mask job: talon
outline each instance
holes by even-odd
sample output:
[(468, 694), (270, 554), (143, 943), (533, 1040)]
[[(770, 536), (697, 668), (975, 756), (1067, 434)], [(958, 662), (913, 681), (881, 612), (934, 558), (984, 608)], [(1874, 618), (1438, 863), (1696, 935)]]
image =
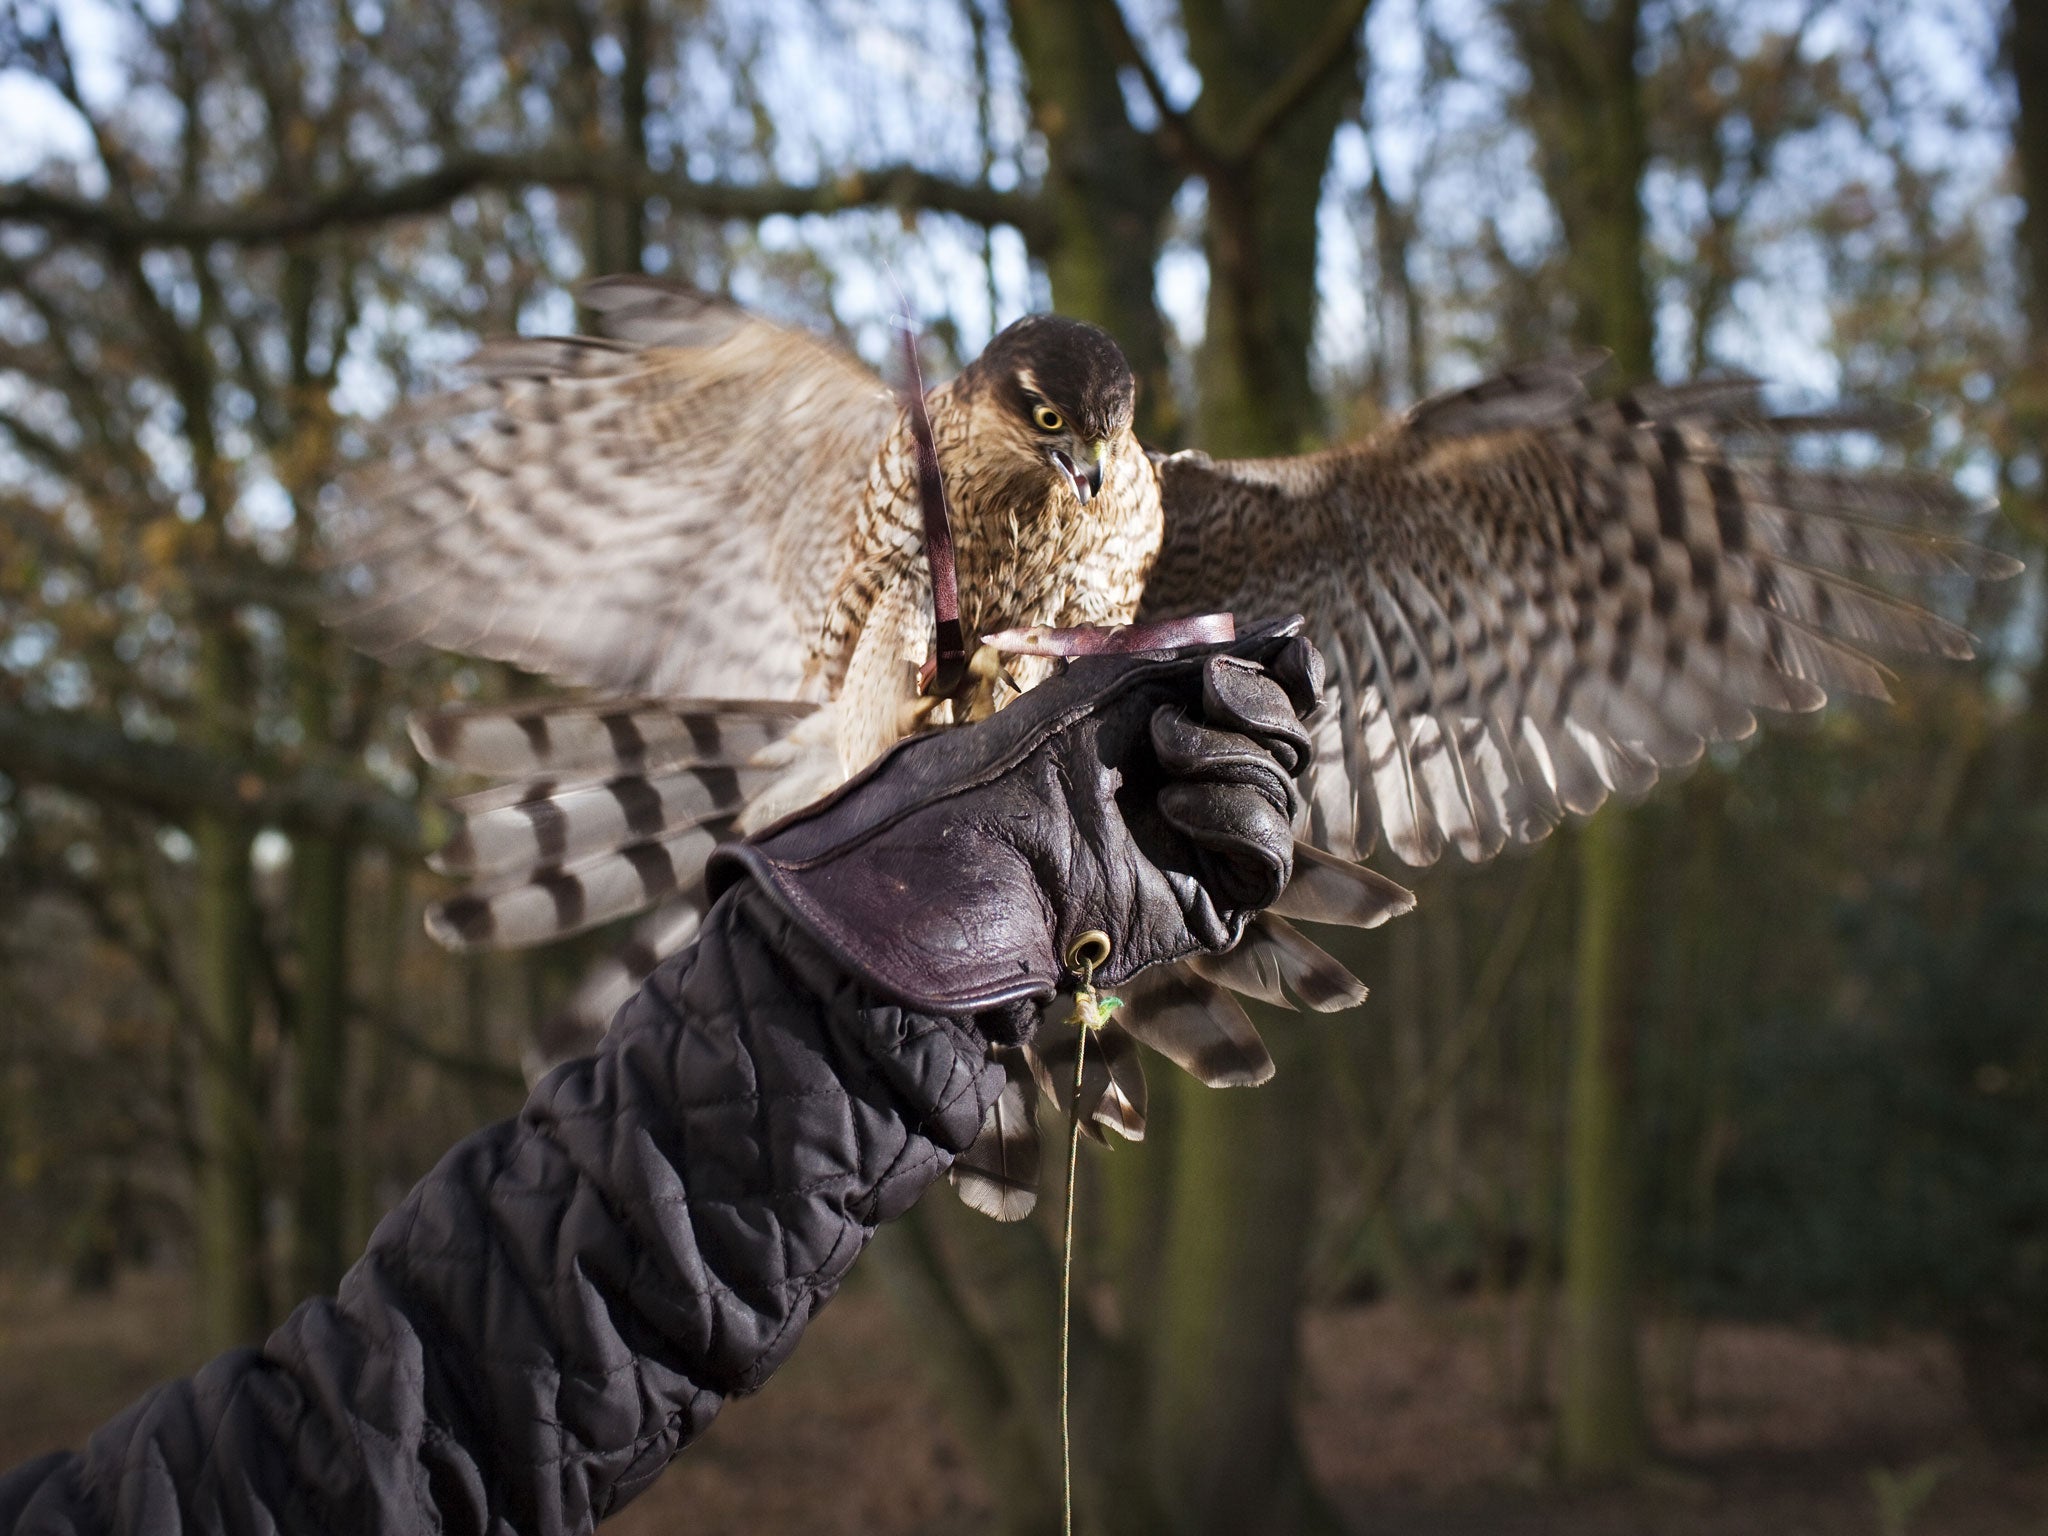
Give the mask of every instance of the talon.
[(931, 719), (934, 711), (950, 700), (933, 697), (921, 696), (906, 701), (900, 706), (898, 716), (898, 736), (908, 736), (932, 729), (943, 723)]

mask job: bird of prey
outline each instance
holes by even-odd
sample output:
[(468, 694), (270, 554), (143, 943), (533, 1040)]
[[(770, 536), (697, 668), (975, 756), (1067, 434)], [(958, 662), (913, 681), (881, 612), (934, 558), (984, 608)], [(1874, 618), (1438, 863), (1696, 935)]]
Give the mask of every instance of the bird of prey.
[[(1139, 979), (1081, 1105), (1090, 1124), (1141, 1135), (1144, 1091), (1130, 1039), (1145, 1040), (1211, 1083), (1257, 1082), (1272, 1065), (1232, 992), (1326, 1008), (1357, 1002), (1364, 990), (1285, 919), (1374, 923), (1408, 907), (1401, 887), (1354, 864), (1382, 843), (1408, 865), (1492, 857), (1755, 728), (1757, 710), (1811, 711), (1833, 691), (1884, 696), (1883, 652), (1970, 656), (1964, 630), (1884, 586), (2011, 574), (2017, 564), (1963, 537), (1977, 503), (1934, 476), (1815, 467), (1800, 438), (1884, 425), (1867, 410), (1774, 415), (1753, 379), (1719, 379), (1595, 399), (1583, 384), (1596, 359), (1541, 362), (1423, 402), (1366, 440), (1296, 457), (1235, 461), (1148, 452), (1133, 435), (1134, 376), (1109, 335), (1074, 320), (1034, 315), (1012, 325), (925, 402), (952, 514), (965, 633), (1007, 645), (976, 657), (982, 708), (1044, 676), (1039, 632), (1226, 611), (1247, 622), (1300, 613), (1329, 667), (1295, 886), (1238, 953)], [(415, 739), (430, 760), (498, 783), (455, 802), (463, 824), (436, 864), (470, 885), (429, 914), (432, 932), (451, 947), (532, 944), (653, 906), (632, 944), (585, 985), (578, 1007), (599, 1025), (639, 977), (696, 931), (704, 857), (719, 838), (760, 826), (826, 792), (907, 732), (947, 724), (958, 704), (920, 697), (917, 677), (935, 638), (910, 410), (875, 374), (836, 347), (676, 286), (624, 277), (584, 290), (606, 336), (498, 341), (477, 354), (468, 387), (410, 418), (361, 492), (342, 550), (355, 595), (348, 630), (374, 652), (421, 644), (504, 661), (587, 691), (569, 702), (436, 712), (415, 723)], [(1019, 1059), (962, 1193), (995, 1215), (1029, 1210), (1031, 1075), (1053, 1090), (1061, 1032), (1041, 1031), (1041, 1052)]]

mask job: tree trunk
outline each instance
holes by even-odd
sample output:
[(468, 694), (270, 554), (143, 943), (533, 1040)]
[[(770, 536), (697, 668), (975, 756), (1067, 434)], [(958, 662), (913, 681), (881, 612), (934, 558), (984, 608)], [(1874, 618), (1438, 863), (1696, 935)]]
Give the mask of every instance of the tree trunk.
[(1531, 1108), (1526, 1144), (1531, 1233), (1528, 1279), (1522, 1306), (1522, 1358), (1513, 1403), (1517, 1413), (1533, 1418), (1547, 1411), (1552, 1400), (1556, 1305), (1561, 1267), (1560, 1096), (1564, 1050), (1563, 1008), (1555, 1005), (1563, 989), (1551, 984), (1553, 969), (1566, 952), (1561, 932), (1546, 956), (1539, 973), (1543, 981), (1532, 1027), (1524, 1100)]
[[(1316, 306), (1317, 214), (1330, 145), (1338, 125), (1355, 106), (1359, 91), (1355, 54), (1302, 102), (1248, 161), (1208, 168), (1207, 250), (1211, 267), (1206, 330), (1198, 361), (1200, 445), (1214, 455), (1290, 453), (1319, 437), (1321, 411), (1310, 372)], [(1330, 16), (1327, 0), (1279, 0), (1250, 10), (1217, 0), (1191, 0), (1183, 7), (1190, 55), (1205, 82), (1195, 122), (1214, 139), (1241, 122), (1322, 31)]]
[(1531, 81), (1521, 112), (1536, 140), (1538, 169), (1564, 232), (1563, 276), (1574, 308), (1574, 335), (1581, 344), (1608, 348), (1625, 382), (1645, 380), (1654, 373), (1654, 323), (1645, 268), (1645, 223), (1640, 191), (1649, 156), (1642, 87), (1634, 62), (1641, 43), (1640, 0), (1516, 0), (1503, 11)]
[[(2006, 19), (2005, 60), (2013, 78), (2018, 106), (2013, 125), (2015, 160), (2024, 207), (2016, 254), (2027, 323), (2018, 370), (2009, 392), (2015, 450), (2048, 473), (2048, 10), (2034, 0), (2013, 0)], [(2019, 1454), (2033, 1453), (2048, 1436), (2048, 1353), (2037, 1321), (1992, 1298), (1949, 1326), (1973, 1420), (1991, 1442)], [(2048, 797), (2048, 657), (2034, 663), (2028, 712), (2001, 736), (1996, 748), (2013, 766), (2008, 771), (2020, 802), (2038, 808)], [(2034, 539), (2048, 537), (2048, 489), (2038, 474), (2028, 492), (2004, 497), (2006, 508)]]
[[(265, 1268), (264, 1184), (260, 1137), (263, 1118), (256, 1085), (251, 964), (258, 937), (251, 877), (249, 824), (225, 814), (210, 813), (195, 820), (199, 994), (203, 1020), (194, 1103), (199, 1119), (196, 1233), (202, 1334), (209, 1350), (225, 1349), (261, 1338), (271, 1320)], [(228, 738), (240, 673), (225, 615), (203, 631), (198, 691), (213, 733)]]
[(384, 1211), (382, 1202), (391, 1189), (385, 1134), (404, 1102), (404, 1078), (396, 1034), (403, 1025), (407, 950), (418, 923), (411, 898), (412, 860), (404, 854), (387, 851), (374, 868), (377, 878), (363, 904), (373, 981), (362, 1020), (369, 1025), (363, 1044), (354, 1105), (349, 1116), (350, 1134), (343, 1144), (350, 1160), (344, 1184), (349, 1198), (345, 1245), (350, 1252), (361, 1250)]
[(1115, 53), (1094, 0), (1014, 0), (1009, 8), (1012, 40), (1025, 67), (1027, 98), (1034, 123), (1045, 137), (1049, 161), (1044, 195), (1051, 212), (1053, 240), (1032, 253), (1045, 263), (1058, 311), (1102, 326), (1117, 338), (1139, 382), (1137, 432), (1147, 443), (1175, 447), (1182, 431), (1168, 365), (1164, 323), (1155, 301), (1155, 275), (1166, 219), (1182, 177), (1149, 136), (1134, 129), (1125, 115)]
[[(989, 1484), (995, 1506), (990, 1529), (999, 1536), (1049, 1536), (1060, 1529), (1059, 1470), (1049, 1455), (1040, 1406), (1021, 1390), (1015, 1374), (963, 1299), (956, 1266), (942, 1249), (939, 1229), (960, 1220), (984, 1220), (971, 1211), (957, 1216), (935, 1197), (880, 1233), (868, 1256), (906, 1317), (917, 1319), (923, 1338), (933, 1346), (926, 1354), (955, 1431), (963, 1438)], [(995, 1241), (1019, 1248), (1042, 1247), (1035, 1229), (1022, 1228), (996, 1235)], [(1042, 1262), (1006, 1270), (1043, 1279)], [(1039, 1338), (1029, 1348), (1042, 1356), (1053, 1341)]]
[[(298, 1139), (296, 1190), (292, 1214), (290, 1273), (294, 1298), (332, 1292), (348, 1262), (349, 1172), (345, 1152), (348, 1073), (350, 880), (353, 846), (341, 838), (302, 836), (295, 839), (292, 866), (293, 938), (298, 958), (292, 1096)], [(293, 637), (299, 720), (309, 748), (325, 742), (331, 735), (327, 670), (333, 658), (332, 641), (318, 630), (303, 629)]]
[[(2009, 17), (2008, 52), (2019, 108), (2014, 121), (2015, 148), (2025, 209), (2020, 231), (2020, 265), (2025, 281), (2033, 368), (2038, 369), (2037, 388), (2048, 380), (2048, 11), (2028, 0), (2015, 0)], [(2048, 401), (2034, 400), (2036, 412), (2048, 415)]]
[(1565, 1333), (1566, 1351), (1558, 1443), (1562, 1467), (1572, 1477), (1594, 1479), (1628, 1475), (1640, 1467), (1649, 1450), (1637, 1352), (1636, 1229), (1633, 1032), (1618, 1007), (1619, 949), (1629, 888), (1629, 840), (1625, 823), (1611, 813), (1595, 819), (1580, 836), (1581, 891), (1568, 1124)]
[[(621, 62), (618, 84), (620, 108), (619, 136), (622, 156), (638, 166), (647, 164), (647, 123), (652, 24), (649, 0), (625, 0), (618, 17)], [(645, 205), (638, 197), (593, 197), (591, 246), (594, 274), (637, 273), (645, 270)]]
[[(1153, 1479), (1178, 1531), (1238, 1533), (1337, 1529), (1337, 1522), (1308, 1477), (1294, 1432), (1298, 1313), (1314, 1208), (1316, 1131), (1322, 1104), (1321, 1040), (1306, 1017), (1251, 1005), (1279, 1067), (1275, 1080), (1252, 1092), (1215, 1092), (1172, 1073), (1172, 1216), (1159, 1262), (1149, 1440)], [(1316, 216), (1331, 139), (1357, 93), (1355, 64), (1347, 63), (1306, 99), (1249, 163), (1210, 173), (1207, 245), (1212, 263), (1207, 329), (1197, 362), (1199, 443), (1216, 454), (1288, 452), (1317, 436), (1319, 413), (1309, 371), (1315, 313)], [(1192, 0), (1184, 9), (1190, 53), (1205, 82), (1195, 121), (1215, 137), (1239, 123), (1322, 30), (1329, 16), (1323, 0), (1281, 0), (1249, 14), (1212, 0)]]
[(294, 1297), (331, 1293), (347, 1265), (348, 1172), (344, 1120), (348, 1071), (347, 931), (350, 860), (347, 846), (324, 839), (302, 839), (294, 849), (293, 874), (296, 937), (300, 964), (294, 1048), (294, 1105), (299, 1137), (297, 1190), (293, 1210), (291, 1275)]
[[(2033, 458), (2040, 469), (2031, 495), (2017, 499), (2029, 532), (2036, 538), (2048, 538), (2048, 406), (2048, 9), (2027, 0), (2015, 0), (2009, 18), (2006, 45), (2018, 103), (2013, 132), (2024, 212), (2019, 231), (2019, 256), (2028, 333), (2013, 405), (2016, 447)], [(2028, 734), (2033, 771), (2029, 787), (2037, 795), (2048, 792), (2048, 679), (2048, 660), (2036, 665)]]
[(1254, 1004), (1249, 1007), (1279, 1066), (1275, 1080), (1255, 1090), (1217, 1091), (1175, 1071), (1170, 1084), (1175, 1122), (1169, 1224), (1156, 1295), (1130, 1299), (1151, 1307), (1149, 1462), (1153, 1481), (1176, 1533), (1333, 1532), (1341, 1528), (1310, 1479), (1294, 1432), (1296, 1345), (1302, 1282), (1315, 1202), (1322, 1043), (1311, 1020)]
[[(1629, 828), (1620, 808), (1608, 808), (1588, 826), (1580, 839), (1581, 891), (1566, 1158), (1565, 1314), (1567, 1326), (1559, 1450), (1564, 1475), (1591, 1479), (1630, 1475), (1641, 1467), (1649, 1450), (1637, 1349), (1635, 1138), (1632, 1026), (1625, 1016), (1621, 968), (1630, 865)], [(1640, 44), (1639, 0), (1596, 6), (1585, 0), (1517, 0), (1504, 13), (1531, 80), (1523, 111), (1537, 142), (1538, 166), (1565, 233), (1564, 275), (1579, 342), (1609, 348), (1626, 383), (1652, 376), (1654, 328), (1644, 264), (1644, 218), (1639, 192), (1649, 154), (1636, 57)]]

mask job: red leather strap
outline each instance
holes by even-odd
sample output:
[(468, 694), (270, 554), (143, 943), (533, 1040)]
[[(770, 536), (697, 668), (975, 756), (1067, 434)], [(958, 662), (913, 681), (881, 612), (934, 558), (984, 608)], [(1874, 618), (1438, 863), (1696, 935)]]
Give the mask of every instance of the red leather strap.
[(910, 381), (905, 407), (909, 415), (918, 461), (919, 491), (935, 618), (936, 650), (919, 674), (920, 691), (930, 697), (949, 697), (958, 692), (967, 678), (967, 658), (959, 607), (956, 560), (944, 485), (925, 402), (915, 331), (904, 328), (903, 345)]

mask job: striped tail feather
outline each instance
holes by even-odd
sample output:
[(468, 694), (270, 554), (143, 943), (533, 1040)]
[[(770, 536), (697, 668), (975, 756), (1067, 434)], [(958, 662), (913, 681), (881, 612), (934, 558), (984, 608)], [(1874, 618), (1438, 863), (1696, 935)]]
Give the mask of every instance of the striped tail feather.
[(485, 883), (427, 909), (426, 928), (439, 943), (454, 950), (527, 947), (588, 930), (612, 919), (626, 916), (699, 883), (710, 851), (732, 831), (731, 817), (710, 820), (566, 863), (545, 865)]
[(1083, 1131), (1100, 1143), (1106, 1141), (1104, 1131), (1114, 1131), (1128, 1140), (1139, 1141), (1144, 1138), (1148, 1093), (1137, 1041), (1114, 1021), (1088, 1032), (1089, 1046), (1082, 1068), (1080, 1091), (1076, 1097), (1075, 1066), (1082, 1030), (1062, 1021), (1070, 1019), (1074, 1005), (1072, 993), (1060, 993), (1042, 1011), (1040, 1027), (1030, 1043), (1021, 1048), (1039, 1088), (1063, 1116), (1077, 1110)]
[(773, 775), (773, 770), (691, 765), (655, 773), (633, 773), (581, 782), (542, 778), (480, 791), (451, 801), (448, 807), (462, 819), (458, 829), (428, 862), (438, 873), (486, 881), (521, 871), (569, 864), (595, 854), (736, 815)]
[[(414, 716), (411, 732), (424, 757), (446, 768), (507, 781), (454, 799), (458, 828), (429, 862), (437, 871), (469, 881), (468, 888), (428, 909), (427, 931), (454, 950), (523, 947), (567, 936), (699, 889), (705, 859), (755, 800), (788, 771), (786, 737), (817, 710), (812, 705), (772, 700), (635, 701), (573, 700), (504, 707), (457, 707)], [(620, 977), (650, 970), (623, 963), (591, 978), (593, 991), (570, 1010), (582, 1022), (606, 1023)], [(663, 916), (648, 929), (657, 939), (675, 926)]]
[(1299, 1005), (1318, 1012), (1331, 1012), (1363, 1003), (1368, 989), (1343, 966), (1284, 919), (1267, 913), (1252, 921), (1238, 945), (1222, 955), (1194, 955), (1187, 963), (1196, 974), (1233, 991), (1291, 1011)]
[(1298, 842), (1292, 880), (1279, 903), (1248, 925), (1244, 939), (1230, 953), (1152, 967), (1119, 988), (1124, 1005), (1092, 1036), (1078, 1102), (1074, 1086), (1074, 1062), (1080, 1031), (1072, 1025), (1073, 997), (1064, 991), (1043, 1009), (1035, 1038), (1004, 1061), (1010, 1077), (970, 1151), (955, 1164), (954, 1184), (967, 1205), (999, 1220), (1020, 1220), (1034, 1208), (1041, 1146), (1024, 1069), (1063, 1117), (1077, 1101), (1081, 1130), (1103, 1144), (1108, 1130), (1135, 1141), (1144, 1138), (1147, 1095), (1139, 1045), (1154, 1049), (1208, 1087), (1252, 1086), (1272, 1078), (1275, 1063), (1235, 993), (1328, 1012), (1362, 1003), (1367, 988), (1279, 914), (1283, 911), (1309, 922), (1369, 929), (1414, 907), (1413, 894), (1375, 871)]
[(1275, 1065), (1254, 1025), (1232, 992), (1181, 964), (1158, 966), (1138, 975), (1122, 988), (1126, 1004), (1116, 1017), (1122, 1033), (1155, 1050), (1208, 1087), (1256, 1086), (1274, 1075)]
[(423, 756), (449, 770), (503, 781), (450, 800), (457, 829), (429, 861), (438, 872), (467, 882), (467, 889), (428, 908), (425, 926), (438, 943), (461, 951), (538, 945), (644, 911), (627, 940), (588, 970), (567, 1002), (535, 1030), (522, 1060), (530, 1080), (599, 1045), (617, 1009), (661, 962), (694, 942), (707, 905), (702, 880), (705, 861), (717, 843), (744, 830), (744, 818), (782, 800), (815, 798), (815, 742), (830, 716), (813, 705), (777, 700), (630, 701), (582, 699), (496, 707), (457, 707), (414, 716), (411, 733)]
[(1391, 918), (1411, 911), (1416, 903), (1412, 892), (1366, 866), (1297, 840), (1290, 883), (1268, 910), (1271, 914), (1288, 919), (1364, 929), (1375, 928)]
[(409, 723), (412, 739), (424, 758), (438, 766), (504, 781), (548, 776), (580, 780), (624, 772), (647, 773), (681, 766), (744, 766), (784, 737), (818, 706), (783, 700), (697, 700), (662, 702), (578, 699), (521, 706), (455, 706), (416, 714)]
[(956, 1159), (949, 1174), (952, 1182), (964, 1204), (1000, 1222), (1013, 1222), (1028, 1216), (1036, 1205), (1042, 1148), (1036, 1115), (1037, 1087), (1026, 1048), (997, 1048), (993, 1054), (1006, 1072), (1006, 1083), (987, 1113), (982, 1130), (969, 1148)]
[[(1299, 1006), (1325, 1013), (1359, 1005), (1367, 997), (1367, 988), (1335, 959), (1286, 920), (1291, 916), (1322, 924), (1369, 929), (1412, 909), (1415, 899), (1409, 891), (1371, 869), (1297, 841), (1291, 882), (1272, 907), (1251, 921), (1240, 944), (1224, 954), (1192, 956), (1186, 965), (1195, 975), (1231, 991), (1289, 1010)], [(1182, 991), (1174, 996), (1173, 1008), (1187, 1014), (1199, 1007), (1196, 995)]]

